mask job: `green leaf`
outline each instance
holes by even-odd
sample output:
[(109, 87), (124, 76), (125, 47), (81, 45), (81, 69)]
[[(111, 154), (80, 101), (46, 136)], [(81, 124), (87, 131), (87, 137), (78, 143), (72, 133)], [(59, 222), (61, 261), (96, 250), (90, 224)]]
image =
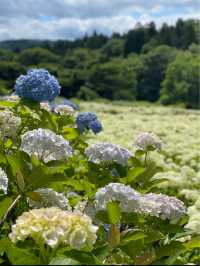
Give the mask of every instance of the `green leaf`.
[(142, 156), (147, 152), (143, 150), (137, 150), (135, 153), (136, 158), (138, 155), (138, 157)]
[(122, 245), (125, 244), (130, 241), (135, 241), (140, 239), (144, 239), (146, 236), (147, 235), (143, 232), (139, 232), (138, 231), (134, 232), (128, 232), (123, 238), (121, 243)]
[(8, 197), (4, 198), (4, 199), (0, 201), (0, 219), (2, 219), (5, 214), (10, 206), (12, 202), (13, 199), (11, 197)]
[(0, 106), (9, 107), (15, 107), (18, 103), (18, 102), (4, 101), (0, 101)]
[(135, 178), (141, 174), (144, 173), (145, 169), (144, 167), (139, 166), (137, 167), (131, 168), (128, 173), (127, 178), (128, 183), (132, 182), (132, 180), (133, 182)]
[(169, 256), (175, 256), (175, 255), (177, 256), (186, 250), (184, 246), (181, 242), (175, 241), (171, 243), (164, 246), (163, 246), (156, 251), (156, 255), (158, 259), (159, 258)]
[(28, 249), (20, 248), (16, 246), (8, 239), (2, 239), (4, 240), (0, 240), (0, 252), (4, 252), (6, 253), (11, 264), (16, 265), (39, 265), (39, 259), (34, 255), (32, 250)]
[(119, 203), (117, 202), (109, 202), (107, 205), (108, 214), (109, 220), (111, 224), (116, 224), (120, 221), (121, 215), (121, 210), (119, 206)]
[(58, 256), (54, 258), (50, 261), (49, 265), (80, 265), (80, 263), (78, 261), (71, 258), (67, 257), (63, 255), (59, 256)]
[(183, 244), (186, 249), (189, 249), (200, 248), (200, 236), (196, 237), (189, 241)]

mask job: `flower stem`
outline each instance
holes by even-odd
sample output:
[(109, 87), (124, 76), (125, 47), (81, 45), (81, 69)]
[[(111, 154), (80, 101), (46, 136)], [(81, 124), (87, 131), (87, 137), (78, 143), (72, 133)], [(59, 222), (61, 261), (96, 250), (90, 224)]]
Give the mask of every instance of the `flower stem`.
[(0, 228), (2, 226), (7, 219), (9, 215), (12, 210), (16, 205), (21, 198), (22, 195), (18, 195), (14, 201), (12, 203), (4, 215), (2, 219), (1, 221), (0, 219)]
[(148, 153), (146, 151), (145, 156), (145, 168), (147, 168), (147, 155)]

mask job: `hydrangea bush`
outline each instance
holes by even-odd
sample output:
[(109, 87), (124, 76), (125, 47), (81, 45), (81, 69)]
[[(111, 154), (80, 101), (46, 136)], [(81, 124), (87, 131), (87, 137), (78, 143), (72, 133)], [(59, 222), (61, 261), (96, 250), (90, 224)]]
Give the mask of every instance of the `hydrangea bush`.
[[(65, 104), (58, 106), (46, 101), (52, 101), (59, 93), (60, 89), (58, 81), (45, 70), (30, 70), (28, 74), (17, 79), (15, 88), (19, 97), (9, 97), (5, 100), (0, 102), (1, 114), (6, 113), (13, 119), (1, 119), (0, 129), (1, 133), (0, 148), (0, 264), (7, 265), (111, 265), (115, 264), (136, 265), (168, 265), (192, 263), (199, 264), (200, 239), (196, 230), (197, 225), (187, 214), (187, 205), (173, 195), (165, 195), (160, 189), (159, 185), (166, 180), (165, 175), (155, 179), (156, 172), (161, 172), (161, 168), (152, 163), (148, 156), (149, 153), (156, 154), (162, 147), (160, 138), (152, 133), (143, 132), (135, 141), (136, 152), (132, 153), (124, 148), (112, 143), (101, 143), (89, 145), (89, 137), (92, 133), (96, 134), (101, 132), (103, 128), (101, 123), (96, 114), (89, 112), (79, 112), (73, 105)], [(199, 208), (198, 201), (195, 208)], [(189, 208), (189, 213), (194, 211)]]

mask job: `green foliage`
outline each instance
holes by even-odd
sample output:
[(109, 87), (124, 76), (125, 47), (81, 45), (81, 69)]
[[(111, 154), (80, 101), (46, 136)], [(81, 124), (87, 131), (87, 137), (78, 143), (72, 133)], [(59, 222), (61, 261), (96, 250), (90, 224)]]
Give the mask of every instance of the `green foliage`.
[[(160, 90), (168, 85), (161, 85), (174, 82), (170, 79), (171, 75), (166, 76), (166, 70), (175, 59), (175, 54), (181, 52), (185, 62), (188, 50), (192, 53), (198, 56), (199, 52), (199, 20), (185, 20), (179, 19), (175, 25), (169, 25), (165, 23), (158, 29), (153, 21), (146, 25), (137, 24), (135, 28), (122, 35), (114, 33), (110, 38), (95, 32), (90, 36), (86, 36), (80, 39), (75, 40), (41, 41), (21, 40), (0, 42), (0, 96), (12, 90), (16, 79), (20, 73), (25, 73), (26, 70), (32, 68), (45, 68), (58, 77), (62, 88), (61, 94), (65, 97), (77, 97), (84, 100), (91, 100), (97, 97), (104, 98), (111, 100), (143, 100), (152, 102), (159, 101), (163, 103), (183, 102), (188, 108), (200, 108), (196, 103), (196, 82), (190, 79), (176, 86), (178, 100), (170, 100), (171, 95), (168, 95), (168, 89), (164, 89), (160, 98)], [(188, 88), (190, 92), (190, 100), (183, 96)], [(191, 60), (185, 64), (192, 64)]]
[[(21, 265), (83, 265), (141, 264), (145, 265), (156, 264), (171, 265), (186, 261), (190, 262), (196, 260), (196, 252), (199, 248), (198, 238), (183, 228), (187, 220), (186, 218), (175, 224), (171, 224), (166, 220), (137, 213), (123, 213), (118, 201), (108, 202), (106, 210), (97, 212), (96, 215), (88, 212), (88, 207), (94, 208), (94, 195), (98, 189), (112, 182), (117, 182), (127, 184), (143, 193), (159, 190), (157, 184), (163, 180), (155, 180), (154, 175), (162, 170), (150, 161), (144, 163), (144, 153), (138, 151), (133, 155), (125, 166), (119, 165), (115, 162), (96, 164), (89, 162), (84, 152), (87, 145), (87, 135), (81, 135), (76, 128), (74, 116), (57, 114), (42, 109), (38, 103), (22, 100), (18, 102), (0, 101), (1, 109), (8, 108), (22, 119), (21, 127), (15, 137), (2, 137), (0, 141), (0, 165), (6, 171), (8, 178), (8, 195), (0, 194), (0, 260), (2, 264)], [(30, 238), (14, 244), (9, 238), (11, 227), (22, 213), (31, 209), (26, 199), (41, 202), (41, 197), (39, 193), (34, 191), (39, 188), (51, 188), (66, 194), (70, 192), (77, 193), (68, 199), (73, 209), (80, 203), (87, 202), (86, 206), (81, 211), (92, 217), (94, 223), (98, 225), (97, 240), (93, 248), (86, 247), (85, 249), (77, 250), (73, 249), (68, 245), (59, 245), (55, 248), (51, 248), (40, 241), (35, 242)], [(21, 135), (30, 130), (40, 128), (49, 129), (67, 139), (74, 150), (74, 154), (70, 159), (63, 161), (53, 161), (46, 163), (38, 158), (35, 154), (31, 156), (20, 150)], [(190, 235), (190, 241), (179, 241), (180, 236)]]
[(189, 53), (183, 53), (179, 54), (173, 62), (168, 66), (165, 79), (163, 83), (163, 88), (161, 94), (161, 100), (164, 104), (177, 103), (185, 103), (186, 106), (192, 108), (199, 108), (199, 97), (200, 99), (199, 90), (199, 62), (200, 58), (198, 55), (194, 55), (188, 52)]

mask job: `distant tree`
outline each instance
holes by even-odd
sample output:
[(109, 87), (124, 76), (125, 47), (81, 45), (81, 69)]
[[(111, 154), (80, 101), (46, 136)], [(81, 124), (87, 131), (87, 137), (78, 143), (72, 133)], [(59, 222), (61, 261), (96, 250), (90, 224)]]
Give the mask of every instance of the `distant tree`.
[(163, 45), (158, 47), (146, 54), (142, 57), (143, 63), (143, 67), (139, 76), (138, 81), (137, 99), (140, 100), (145, 100), (153, 102), (157, 101), (159, 99), (161, 87), (161, 84), (164, 79), (166, 70), (169, 63), (173, 61), (176, 55), (176, 50), (173, 48), (168, 47)]
[(199, 82), (200, 78), (200, 74), (199, 70), (200, 66), (200, 56), (194, 55), (188, 52), (180, 53), (172, 63), (167, 68), (165, 80), (163, 81), (161, 95), (161, 102), (165, 104), (184, 103), (187, 107), (194, 108), (200, 108), (200, 84)]
[(59, 61), (59, 57), (54, 54), (46, 49), (42, 48), (29, 48), (31, 49), (27, 49), (21, 52), (18, 57), (18, 61), (22, 64), (27, 66), (30, 65), (36, 65), (42, 63), (54, 63)]
[(131, 53), (140, 53), (141, 50), (146, 41), (146, 31), (144, 27), (140, 26), (139, 27), (135, 29), (128, 32), (125, 42), (124, 49), (124, 55), (126, 56)]
[(122, 39), (117, 38), (113, 38), (111, 39), (102, 47), (101, 52), (109, 58), (112, 57), (116, 57), (123, 56), (124, 44), (124, 40)]
[(134, 99), (135, 97), (136, 89), (137, 85), (137, 81), (135, 77), (136, 76), (132, 69), (128, 66), (124, 60), (118, 59), (114, 59), (109, 62), (103, 64), (99, 64), (95, 66), (92, 70), (89, 80), (90, 84), (92, 84), (92, 89), (96, 91), (101, 97), (111, 99), (109, 100), (115, 99), (119, 99), (118, 95), (124, 93), (121, 91), (129, 91), (129, 96), (127, 93), (127, 100), (130, 99)]
[(14, 57), (14, 53), (6, 49), (0, 49), (0, 61), (12, 61)]

